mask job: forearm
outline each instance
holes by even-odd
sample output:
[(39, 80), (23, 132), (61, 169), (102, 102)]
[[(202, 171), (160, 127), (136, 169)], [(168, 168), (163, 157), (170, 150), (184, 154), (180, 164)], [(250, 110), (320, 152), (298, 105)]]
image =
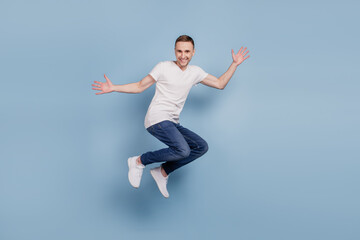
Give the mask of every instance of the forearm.
[(142, 90), (139, 85), (139, 82), (135, 82), (135, 83), (126, 84), (122, 85), (113, 85), (112, 87), (112, 91), (120, 92), (125, 93), (138, 93), (142, 92)]
[(228, 69), (223, 75), (218, 78), (220, 83), (220, 88), (223, 89), (224, 89), (227, 84), (233, 75), (237, 68), (237, 66), (233, 61), (232, 63)]

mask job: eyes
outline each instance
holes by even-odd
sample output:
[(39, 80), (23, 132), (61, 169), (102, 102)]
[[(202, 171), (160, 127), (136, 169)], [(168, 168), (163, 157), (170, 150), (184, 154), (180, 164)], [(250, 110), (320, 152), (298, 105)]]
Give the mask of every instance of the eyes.
[[(190, 53), (190, 50), (185, 50), (184, 52), (186, 53)], [(177, 50), (178, 53), (181, 53), (182, 51), (181, 50)]]

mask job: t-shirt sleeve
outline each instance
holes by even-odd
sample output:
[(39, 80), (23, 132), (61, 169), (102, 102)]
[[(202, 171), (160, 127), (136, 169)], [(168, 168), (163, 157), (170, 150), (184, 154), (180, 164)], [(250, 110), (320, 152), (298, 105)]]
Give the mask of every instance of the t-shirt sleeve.
[(160, 62), (150, 71), (149, 75), (150, 75), (155, 79), (153, 80), (158, 81), (159, 78), (161, 74), (162, 70), (162, 64), (163, 66), (162, 62)]
[(197, 76), (195, 80), (194, 85), (196, 85), (200, 83), (201, 81), (207, 77), (208, 73), (206, 72), (201, 68), (197, 66), (196, 68), (197, 70)]

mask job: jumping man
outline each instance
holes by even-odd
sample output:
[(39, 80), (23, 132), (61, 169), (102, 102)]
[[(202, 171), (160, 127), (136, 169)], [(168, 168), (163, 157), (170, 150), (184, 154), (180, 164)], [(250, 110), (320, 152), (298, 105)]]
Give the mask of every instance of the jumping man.
[(106, 82), (101, 82), (95, 81), (92, 85), (94, 90), (100, 90), (95, 94), (101, 94), (113, 92), (134, 93), (141, 93), (156, 82), (156, 90), (147, 112), (144, 124), (147, 131), (152, 135), (167, 145), (169, 147), (160, 150), (147, 152), (139, 156), (130, 157), (128, 160), (129, 171), (128, 176), (130, 184), (135, 188), (139, 188), (143, 170), (147, 164), (159, 162), (163, 162), (161, 166), (151, 169), (150, 172), (163, 196), (168, 198), (169, 194), (167, 190), (167, 185), (168, 175), (175, 170), (189, 163), (205, 154), (208, 149), (207, 142), (195, 133), (179, 124), (179, 116), (182, 110), (190, 89), (196, 84), (201, 83), (207, 86), (223, 90), (233, 75), (237, 67), (245, 60), (250, 57), (246, 48), (241, 47), (236, 55), (232, 49), (232, 55), (233, 61), (227, 71), (219, 78), (207, 73), (199, 67), (194, 65), (188, 65), (195, 53), (194, 42), (192, 38), (186, 35), (182, 35), (175, 40), (175, 51), (176, 61), (164, 61), (157, 64), (148, 75), (138, 82), (122, 85), (113, 85), (111, 81), (104, 75)]

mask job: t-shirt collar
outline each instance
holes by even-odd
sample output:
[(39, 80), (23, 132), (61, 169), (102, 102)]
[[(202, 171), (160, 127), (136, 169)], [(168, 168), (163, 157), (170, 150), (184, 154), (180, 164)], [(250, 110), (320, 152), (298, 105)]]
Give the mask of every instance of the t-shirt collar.
[(182, 72), (184, 72), (188, 70), (189, 66), (188, 64), (185, 70), (183, 70), (177, 65), (175, 61), (172, 61), (172, 63), (174, 63), (178, 69)]

